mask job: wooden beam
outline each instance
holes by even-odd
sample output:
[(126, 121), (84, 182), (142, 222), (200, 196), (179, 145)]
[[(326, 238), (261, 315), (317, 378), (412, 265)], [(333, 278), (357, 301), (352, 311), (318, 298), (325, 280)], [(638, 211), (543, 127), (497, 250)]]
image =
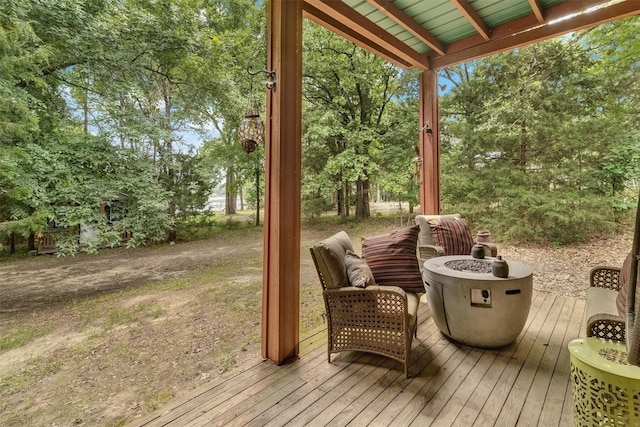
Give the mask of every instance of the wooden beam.
[(268, 28), (267, 69), (275, 71), (276, 88), (267, 92), (267, 112), (265, 166), (265, 218), (264, 222), (262, 355), (279, 365), (298, 354), (300, 290), (300, 237), (301, 163), (302, 41), (302, 3), (298, 1), (268, 1)]
[[(507, 37), (539, 27), (540, 24), (534, 14), (531, 14), (526, 16), (493, 28), (492, 33), (493, 40), (496, 40)], [(583, 0), (585, 1), (575, 2), (571, 1), (562, 3), (552, 8), (546, 10), (545, 14), (549, 22), (583, 11), (594, 6), (601, 5), (603, 0)], [(453, 53), (480, 45), (486, 42), (480, 35), (474, 35), (452, 43), (448, 47), (448, 54)]]
[(491, 31), (484, 21), (470, 3), (466, 0), (450, 0), (462, 14), (472, 25), (481, 36), (485, 40), (490, 40), (491, 36)]
[(405, 69), (410, 69), (414, 67), (409, 63), (388, 50), (380, 46), (364, 36), (360, 33), (353, 31), (353, 29), (338, 21), (305, 2), (303, 5), (303, 16), (324, 27), (365, 49), (376, 54), (390, 62)]
[(341, 23), (348, 28), (354, 33), (358, 33), (380, 46), (396, 55), (413, 66), (425, 70), (428, 68), (428, 60), (427, 55), (419, 53), (359, 13), (342, 1), (328, 0), (304, 0), (306, 3)]
[(432, 69), (421, 73), (419, 78), (420, 88), (419, 112), (420, 142), (421, 173), (420, 198), (421, 214), (440, 214), (441, 209), (440, 198), (440, 162), (438, 84), (438, 73)]
[(389, 0), (368, 0), (371, 4), (384, 13), (390, 18), (400, 25), (440, 55), (446, 54), (446, 46), (428, 31), (425, 29), (409, 16), (401, 9)]
[(539, 0), (529, 0), (529, 3), (534, 15), (539, 23), (544, 23), (544, 16), (542, 7), (540, 4)]
[(640, 14), (640, 1), (625, 1), (587, 13), (579, 14), (571, 18), (553, 22), (572, 13), (581, 12), (588, 8), (590, 4), (601, 4), (601, 1), (569, 1), (547, 10), (546, 19), (550, 24), (540, 25), (533, 14), (502, 26), (494, 28), (492, 40), (485, 42), (474, 36), (455, 43), (450, 44), (446, 55), (431, 58), (431, 66), (435, 69), (439, 69), (487, 56), (562, 35), (570, 32), (588, 28), (630, 16)]

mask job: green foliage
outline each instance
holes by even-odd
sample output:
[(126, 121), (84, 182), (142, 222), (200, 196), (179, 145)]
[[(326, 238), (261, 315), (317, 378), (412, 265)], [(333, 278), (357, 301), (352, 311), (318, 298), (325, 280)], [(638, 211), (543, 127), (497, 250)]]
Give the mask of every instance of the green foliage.
[[(602, 84), (596, 71), (606, 59), (589, 51), (580, 34), (571, 39), (556, 39), (481, 60), (469, 65), (449, 69), (444, 74), (453, 88), (442, 98), (442, 191), (445, 210), (461, 212), (479, 228), (489, 228), (497, 237), (517, 241), (547, 241), (557, 244), (583, 241), (594, 235), (615, 231), (629, 208), (626, 187), (640, 176), (640, 146), (636, 129), (619, 126), (620, 109), (628, 109), (627, 100), (616, 97)], [(631, 87), (633, 94), (637, 89), (637, 80)]]
[[(190, 0), (174, 5), (137, 0), (116, 3), (108, 0), (52, 0), (15, 2), (11, 0), (0, 5), (0, 236), (54, 233), (60, 253), (74, 253), (81, 247), (88, 251), (118, 244), (123, 233), (132, 235), (128, 247), (164, 238), (178, 220), (183, 221), (202, 209), (212, 188), (218, 184), (223, 164), (210, 169), (211, 161), (196, 153), (183, 139), (185, 133), (209, 136), (212, 123), (222, 129), (225, 123), (230, 123), (229, 135), (240, 116), (239, 94), (250, 81), (233, 81), (261, 49), (264, 53), (264, 6), (245, 0), (203, 2)], [(99, 211), (124, 195), (127, 214), (116, 223), (107, 220)], [(78, 227), (90, 227), (99, 234), (99, 240), (78, 241)]]
[(233, 220), (229, 217), (225, 217), (221, 213), (211, 212), (203, 212), (193, 216), (178, 223), (176, 226), (179, 236), (188, 241), (205, 239), (221, 235), (227, 232), (235, 230), (251, 230), (255, 229), (254, 223), (250, 221)]
[[(236, 194), (251, 204), (261, 202), (263, 181), (262, 146), (250, 156), (241, 151), (235, 132), (248, 106), (264, 112), (262, 83), (247, 72), (247, 66), (262, 70), (266, 53), (266, 2), (228, 0), (167, 2), (92, 0), (10, 0), (0, 3), (0, 238), (54, 233), (62, 254), (119, 244), (122, 234), (130, 235), (129, 247), (161, 239), (208, 234), (204, 227), (193, 233), (186, 225), (201, 212), (212, 189), (224, 181), (228, 197), (227, 214), (235, 213)], [(450, 89), (442, 98), (442, 196), (446, 210), (456, 210), (499, 235), (522, 240), (544, 239), (556, 242), (584, 239), (588, 234), (612, 230), (628, 215), (634, 196), (628, 192), (640, 179), (639, 79), (640, 21), (635, 17), (443, 71)], [(385, 200), (418, 202), (414, 160), (417, 143), (417, 81), (415, 72), (404, 72), (307, 20), (304, 31), (304, 101), (302, 209), (306, 217), (314, 218), (331, 209), (346, 217), (354, 204), (357, 217), (367, 217), (372, 188)], [(126, 213), (112, 222), (101, 211), (122, 206)], [(195, 134), (205, 142), (199, 151), (184, 136)], [(85, 239), (88, 228), (97, 233), (98, 239)]]
[[(304, 30), (304, 73), (303, 86), (305, 126), (303, 130), (304, 155), (303, 160), (303, 212), (310, 217), (316, 216), (333, 204), (340, 215), (347, 215), (352, 199), (356, 206), (356, 217), (369, 217), (368, 203), (371, 182), (383, 182), (401, 200), (412, 197), (407, 192), (399, 191), (400, 187), (408, 188), (411, 181), (413, 151), (418, 136), (415, 115), (408, 122), (402, 106), (397, 105), (402, 96), (406, 75), (380, 58), (310, 22)], [(414, 126), (412, 134), (406, 132), (406, 122)], [(381, 165), (390, 166), (381, 170)]]

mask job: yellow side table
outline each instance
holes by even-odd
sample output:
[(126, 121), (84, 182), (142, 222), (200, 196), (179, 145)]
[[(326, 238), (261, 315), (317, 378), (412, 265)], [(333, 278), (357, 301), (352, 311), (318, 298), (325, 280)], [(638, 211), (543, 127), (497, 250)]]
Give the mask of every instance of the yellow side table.
[(627, 361), (626, 345), (622, 342), (592, 338), (572, 340), (569, 345), (571, 368), (571, 379), (573, 392), (575, 427), (597, 426), (640, 426), (640, 367), (631, 365)]

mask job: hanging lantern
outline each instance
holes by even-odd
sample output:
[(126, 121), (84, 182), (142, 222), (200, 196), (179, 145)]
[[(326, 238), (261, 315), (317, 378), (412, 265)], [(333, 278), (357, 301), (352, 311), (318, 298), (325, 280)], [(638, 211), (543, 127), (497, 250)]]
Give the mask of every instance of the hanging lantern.
[(252, 153), (256, 149), (258, 144), (262, 142), (264, 138), (264, 125), (260, 119), (258, 111), (255, 109), (248, 109), (245, 113), (245, 117), (238, 128), (237, 134), (243, 149), (247, 153)]

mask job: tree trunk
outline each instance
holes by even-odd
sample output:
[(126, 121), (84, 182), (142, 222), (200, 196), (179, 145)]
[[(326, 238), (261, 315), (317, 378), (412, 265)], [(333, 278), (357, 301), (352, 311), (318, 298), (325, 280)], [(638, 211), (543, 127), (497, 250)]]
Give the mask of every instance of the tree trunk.
[(36, 249), (35, 244), (35, 234), (32, 232), (31, 232), (28, 238), (28, 251), (32, 251)]
[[(162, 81), (162, 89), (164, 104), (164, 126), (167, 133), (162, 148), (162, 152), (160, 157), (166, 177), (166, 186), (168, 190), (175, 190), (175, 179), (173, 147), (173, 132), (171, 124), (172, 116), (172, 109), (171, 90), (167, 81)], [(168, 210), (168, 214), (175, 222), (177, 214), (177, 210), (176, 195), (170, 199)], [(169, 231), (168, 242), (175, 242), (177, 237), (177, 232), (175, 226)]]
[(233, 168), (228, 168), (226, 174), (225, 197), (225, 215), (232, 215), (237, 213), (236, 209), (237, 195), (234, 184), (235, 180), (235, 176)]
[(10, 254), (14, 254), (15, 252), (15, 233), (12, 232), (10, 235)]
[(338, 216), (344, 216), (344, 190), (343, 188), (339, 188), (336, 192), (336, 204), (338, 208)]
[(524, 122), (521, 126), (521, 132), (519, 156), (518, 166), (524, 168), (527, 164), (527, 158), (528, 138), (526, 125)]
[(362, 219), (370, 217), (369, 195), (370, 185), (369, 180), (364, 180), (358, 179), (356, 183), (357, 192), (356, 197), (356, 217)]
[(338, 216), (343, 216), (347, 215), (348, 217), (348, 212), (345, 211), (345, 200), (346, 196), (345, 191), (345, 186), (342, 181), (342, 177), (340, 175), (336, 181), (342, 186), (336, 191), (336, 198), (337, 210)]

